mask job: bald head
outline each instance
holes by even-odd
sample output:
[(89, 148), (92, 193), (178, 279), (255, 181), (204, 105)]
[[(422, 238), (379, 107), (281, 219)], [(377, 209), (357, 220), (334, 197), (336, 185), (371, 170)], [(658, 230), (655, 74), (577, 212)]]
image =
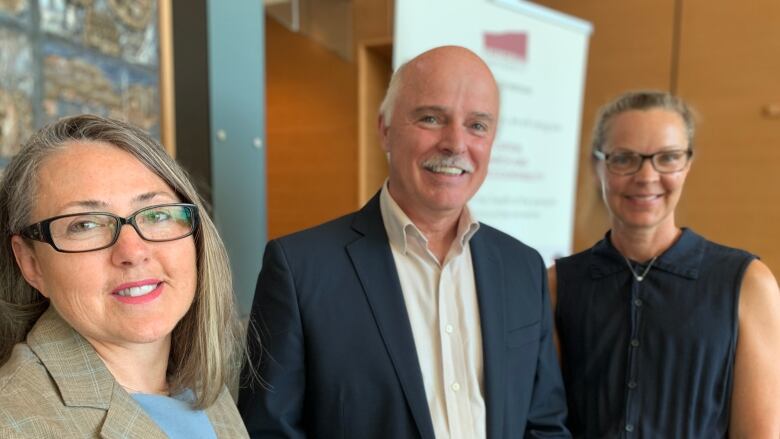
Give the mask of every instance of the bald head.
[(487, 66), (476, 54), (462, 47), (447, 46), (430, 50), (409, 61), (396, 72), (382, 107), (378, 125), (382, 147), (388, 158), (388, 188), (391, 196), (415, 224), (444, 224), (454, 227), (463, 208), (479, 188), (486, 177), (491, 150), (498, 122), (498, 90), (495, 79)]
[(426, 83), (432, 78), (451, 76), (467, 75), (475, 81), (482, 82), (492, 89), (493, 96), (485, 96), (489, 99), (495, 98), (496, 106), (498, 101), (498, 89), (495, 79), (486, 63), (477, 55), (470, 50), (459, 46), (441, 46), (426, 51), (400, 66), (392, 75), (386, 94), (379, 108), (380, 116), (383, 120), (385, 125), (390, 125), (399, 95), (408, 86), (415, 87), (419, 82)]

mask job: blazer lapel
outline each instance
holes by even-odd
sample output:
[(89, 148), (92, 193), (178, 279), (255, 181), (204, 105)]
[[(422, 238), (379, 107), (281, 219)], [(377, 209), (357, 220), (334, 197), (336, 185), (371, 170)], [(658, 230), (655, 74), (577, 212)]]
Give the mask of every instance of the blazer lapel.
[(216, 402), (206, 409), (206, 413), (210, 421), (217, 437), (221, 439), (238, 438), (249, 438), (248, 433), (245, 428), (242, 420), (227, 387), (224, 387), (219, 397)]
[(163, 439), (168, 437), (158, 428), (156, 423), (149, 418), (143, 410), (128, 393), (123, 390), (120, 386), (116, 385), (112, 393), (110, 403), (100, 434), (102, 438), (111, 439), (128, 439), (133, 438), (142, 439), (147, 438), (154, 439), (158, 438)]
[(353, 229), (364, 236), (350, 244), (346, 248), (367, 298), (386, 348), (392, 361), (411, 412), (422, 438), (427, 439), (434, 439), (434, 434), (412, 332), (395, 264), (384, 227), (379, 206), (379, 196), (375, 195), (362, 210), (357, 213), (353, 222)]
[(496, 248), (486, 241), (484, 233), (478, 231), (473, 237), (470, 242), (481, 324), (482, 333), (485, 392), (487, 439), (493, 439), (502, 438), (505, 386), (505, 342), (504, 313), (503, 307), (505, 291), (503, 283), (503, 265)]
[(56, 384), (65, 405), (69, 407), (87, 407), (106, 410), (106, 416), (100, 432), (101, 436), (107, 438), (153, 438), (165, 439), (165, 435), (134, 400), (116, 382), (91, 345), (62, 319), (51, 306), (42, 316), (28, 335), (27, 342), (46, 368)]

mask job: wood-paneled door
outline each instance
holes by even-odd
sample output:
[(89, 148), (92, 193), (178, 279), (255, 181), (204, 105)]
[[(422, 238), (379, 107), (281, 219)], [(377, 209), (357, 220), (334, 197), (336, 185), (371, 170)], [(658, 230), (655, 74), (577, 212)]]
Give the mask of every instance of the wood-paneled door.
[(780, 272), (780, 142), (780, 3), (776, 0), (753, 0), (749, 2), (714, 2), (706, 0), (682, 0), (676, 92), (693, 104), (701, 113), (694, 166), (688, 181), (681, 212), (681, 219), (709, 238), (725, 244), (746, 249), (761, 256), (777, 276)]

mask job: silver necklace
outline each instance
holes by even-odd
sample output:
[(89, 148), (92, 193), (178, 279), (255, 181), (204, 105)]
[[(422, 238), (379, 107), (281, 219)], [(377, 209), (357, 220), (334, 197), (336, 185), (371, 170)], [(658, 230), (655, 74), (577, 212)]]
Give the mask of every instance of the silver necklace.
[(643, 281), (658, 257), (658, 256), (653, 257), (648, 264), (644, 271), (641, 275), (637, 274), (628, 258), (623, 256), (633, 276), (638, 283)]

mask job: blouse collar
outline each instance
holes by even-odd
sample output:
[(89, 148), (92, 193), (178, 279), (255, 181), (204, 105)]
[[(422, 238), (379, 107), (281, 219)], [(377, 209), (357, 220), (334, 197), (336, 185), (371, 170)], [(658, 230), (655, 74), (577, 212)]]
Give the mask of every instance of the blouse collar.
[[(700, 267), (704, 251), (705, 239), (688, 228), (683, 228), (681, 235), (674, 244), (660, 255), (654, 263), (652, 267), (689, 279), (697, 279), (700, 272)], [(622, 254), (611, 243), (611, 231), (608, 231), (603, 239), (598, 242), (591, 250), (590, 266), (591, 276), (596, 279), (624, 270), (628, 270), (628, 266)]]

